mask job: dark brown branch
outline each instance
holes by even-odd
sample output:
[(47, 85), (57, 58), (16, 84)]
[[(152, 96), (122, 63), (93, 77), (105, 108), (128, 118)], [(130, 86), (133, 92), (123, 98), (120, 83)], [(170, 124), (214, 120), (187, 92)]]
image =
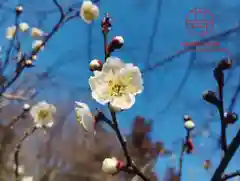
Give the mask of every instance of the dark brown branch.
[(149, 179), (136, 167), (131, 158), (128, 151), (127, 146), (127, 142), (125, 138), (124, 140), (124, 136), (121, 133), (119, 128), (116, 116), (116, 113), (112, 111), (111, 110), (111, 115), (114, 128), (114, 130), (116, 133), (118, 139), (122, 148), (125, 157), (127, 162), (125, 168), (127, 173), (129, 173), (130, 170), (134, 172), (133, 173), (137, 174), (140, 177), (145, 181), (149, 181)]
[(227, 146), (226, 129), (226, 124), (224, 120), (224, 104), (223, 95), (224, 79), (224, 74), (225, 73), (221, 72), (221, 76), (220, 80), (221, 79), (218, 83), (218, 87), (219, 99), (220, 103), (218, 107), (218, 110), (221, 122), (221, 144), (222, 150), (223, 150), (225, 154), (227, 150)]
[(225, 181), (232, 178), (239, 176), (240, 176), (240, 170), (239, 170), (237, 171), (236, 171), (232, 173), (226, 174), (222, 177), (221, 181)]
[(211, 179), (211, 181), (217, 181), (221, 180), (221, 177), (223, 174), (230, 161), (234, 155), (240, 145), (240, 128), (239, 130), (229, 146), (227, 151), (220, 163), (218, 167), (215, 171)]
[(22, 144), (25, 140), (37, 130), (37, 127), (34, 126), (29, 132), (25, 132), (23, 137), (22, 137), (17, 145), (16, 145), (14, 153), (15, 170), (14, 172), (15, 174), (15, 181), (19, 181), (20, 180), (19, 175), (18, 169), (19, 167), (19, 155)]
[(119, 140), (123, 150), (127, 163), (126, 165), (127, 167), (131, 165), (132, 162), (129, 154), (127, 148), (127, 143), (125, 139), (123, 137), (119, 129), (118, 122), (117, 123), (116, 113), (111, 111), (111, 115), (113, 124), (114, 126), (114, 130), (116, 131), (117, 137)]

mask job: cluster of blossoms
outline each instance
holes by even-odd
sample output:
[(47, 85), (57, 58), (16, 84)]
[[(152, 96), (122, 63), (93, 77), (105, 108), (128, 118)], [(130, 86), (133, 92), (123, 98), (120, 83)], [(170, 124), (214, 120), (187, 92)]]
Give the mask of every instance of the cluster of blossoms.
[[(93, 74), (88, 80), (91, 91), (92, 98), (102, 105), (108, 105), (111, 112), (117, 112), (129, 109), (135, 104), (135, 96), (143, 92), (143, 82), (142, 75), (138, 67), (131, 63), (126, 63), (119, 58), (109, 55), (117, 49), (120, 49), (124, 43), (123, 37), (119, 36), (115, 36), (106, 48), (107, 55), (104, 63), (96, 59), (91, 61), (89, 66)], [(48, 128), (53, 126), (54, 122), (54, 116), (56, 113), (56, 106), (43, 101), (32, 106), (25, 104), (23, 108), (25, 112), (30, 113), (36, 128)], [(6, 39), (12, 40), (17, 36), (18, 30), (23, 33), (29, 32), (35, 40), (32, 46), (32, 48), (38, 51), (43, 49), (44, 39), (49, 35), (38, 28), (32, 27), (30, 31), (30, 27), (25, 21), (7, 28)], [(87, 131), (95, 133), (96, 129), (95, 128), (98, 120), (92, 113), (88, 105), (82, 102), (75, 101), (75, 112), (77, 121), (81, 124), (83, 128)], [(99, 16), (99, 9), (91, 0), (84, 0), (80, 9), (79, 14), (83, 21), (89, 24)], [(102, 171), (109, 174), (117, 173), (120, 169), (124, 167), (124, 163), (113, 156), (112, 158), (105, 158), (102, 163)], [(109, 31), (111, 27), (110, 17), (105, 17), (102, 23), (102, 29), (105, 31)], [(16, 11), (18, 15), (23, 11), (23, 7), (17, 7)], [(33, 56), (31, 60), (26, 60), (26, 64), (32, 64), (32, 60), (37, 59)]]

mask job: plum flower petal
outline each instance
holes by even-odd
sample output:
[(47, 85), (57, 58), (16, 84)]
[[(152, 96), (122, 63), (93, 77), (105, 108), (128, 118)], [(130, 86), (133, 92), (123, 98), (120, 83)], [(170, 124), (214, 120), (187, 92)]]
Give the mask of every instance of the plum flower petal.
[(7, 28), (6, 37), (8, 40), (14, 39), (12, 38), (15, 36), (16, 32), (16, 26), (11, 26)]
[(23, 32), (27, 32), (29, 28), (29, 25), (25, 22), (23, 22), (19, 24), (19, 29)]
[(118, 72), (121, 69), (125, 67), (125, 64), (124, 63), (120, 58), (116, 57), (109, 57), (103, 65), (102, 72), (108, 73), (110, 72), (114, 73)]
[(83, 127), (86, 131), (93, 132), (95, 131), (95, 121), (94, 117), (91, 112), (87, 104), (80, 102), (75, 102), (76, 105), (75, 110), (77, 120)]

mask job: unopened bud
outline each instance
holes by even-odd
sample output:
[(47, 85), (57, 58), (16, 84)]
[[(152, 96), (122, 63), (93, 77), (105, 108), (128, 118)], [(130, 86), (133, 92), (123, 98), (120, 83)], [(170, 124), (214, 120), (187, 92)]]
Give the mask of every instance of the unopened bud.
[(108, 52), (113, 52), (117, 49), (119, 49), (123, 46), (124, 42), (124, 40), (122, 36), (115, 36), (109, 44), (108, 47)]
[(228, 112), (227, 114), (227, 111), (224, 115), (224, 120), (226, 124), (234, 124), (238, 119), (238, 115), (236, 113), (232, 112), (233, 113)]
[(16, 7), (15, 11), (17, 15), (20, 15), (23, 11), (23, 6), (20, 5)]
[(202, 97), (203, 97), (204, 100), (211, 104), (215, 104), (214, 105), (218, 106), (220, 102), (216, 96), (216, 93), (212, 91), (207, 91), (205, 92), (204, 92)]
[(189, 121), (185, 121), (184, 125), (185, 129), (187, 129), (189, 131), (195, 128), (195, 123), (191, 120), (187, 120)]
[(110, 158), (105, 158), (103, 162), (102, 163), (102, 171), (109, 174), (114, 174), (118, 172), (118, 170), (124, 166), (123, 162), (122, 162), (118, 160), (114, 157)]
[(23, 110), (26, 111), (28, 111), (30, 109), (30, 105), (28, 104), (24, 104), (23, 106)]
[(217, 68), (218, 69), (222, 71), (229, 69), (232, 67), (232, 60), (228, 58), (224, 58), (226, 59), (223, 59), (218, 63)]
[(102, 63), (100, 60), (95, 59), (91, 61), (89, 65), (90, 70), (93, 71), (101, 71), (102, 69), (103, 64)]

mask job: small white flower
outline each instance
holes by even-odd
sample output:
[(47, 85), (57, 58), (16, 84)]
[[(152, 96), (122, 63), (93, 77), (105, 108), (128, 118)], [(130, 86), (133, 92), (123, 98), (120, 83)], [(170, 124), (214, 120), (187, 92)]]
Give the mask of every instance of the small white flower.
[(23, 32), (24, 32), (28, 31), (29, 27), (29, 25), (27, 23), (23, 22), (19, 24), (19, 29)]
[(88, 0), (84, 0), (80, 9), (80, 15), (84, 22), (88, 23), (89, 24), (99, 16), (99, 9), (96, 5), (91, 2), (93, 1)]
[(33, 118), (36, 125), (36, 126), (40, 128), (44, 126), (48, 127), (52, 127), (52, 126), (54, 122), (53, 116), (56, 112), (56, 109), (54, 105), (50, 104), (49, 104), (45, 101), (43, 101), (38, 103), (31, 108), (30, 113)]
[(15, 36), (16, 30), (16, 26), (11, 26), (7, 28), (6, 37), (9, 41), (10, 40)]
[(75, 102), (76, 106), (75, 110), (76, 116), (77, 121), (82, 125), (85, 130), (91, 132), (95, 132), (95, 119), (90, 110), (87, 104), (80, 102)]
[(42, 51), (44, 48), (44, 46), (42, 46), (43, 42), (42, 40), (37, 40), (33, 42), (32, 47), (34, 49), (40, 49), (40, 47)]
[(21, 181), (33, 181), (33, 177), (31, 176), (26, 176), (22, 177)]
[(119, 161), (114, 157), (110, 158), (105, 158), (103, 162), (102, 161), (102, 166), (101, 168), (104, 173), (113, 174), (117, 172), (119, 168)]
[(131, 108), (135, 102), (135, 96), (143, 91), (143, 80), (139, 68), (131, 64), (124, 64), (119, 58), (113, 57), (109, 57), (103, 65), (102, 71), (97, 73), (89, 78), (89, 84), (92, 91), (92, 96), (98, 103), (103, 104), (110, 103), (113, 107), (118, 108), (123, 110)]
[(33, 27), (31, 32), (31, 36), (34, 37), (40, 37), (44, 35), (44, 33), (41, 29), (34, 27)]
[(184, 123), (184, 127), (188, 130), (190, 130), (194, 129), (195, 125), (195, 123), (191, 120), (186, 121)]

